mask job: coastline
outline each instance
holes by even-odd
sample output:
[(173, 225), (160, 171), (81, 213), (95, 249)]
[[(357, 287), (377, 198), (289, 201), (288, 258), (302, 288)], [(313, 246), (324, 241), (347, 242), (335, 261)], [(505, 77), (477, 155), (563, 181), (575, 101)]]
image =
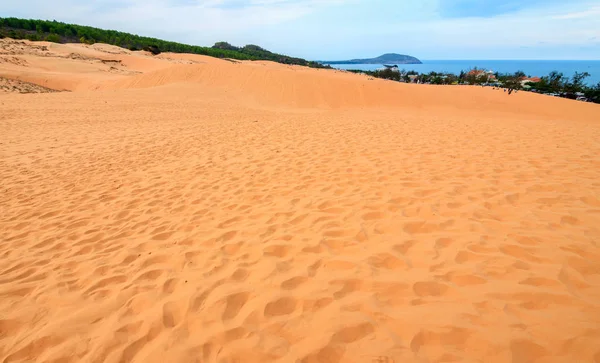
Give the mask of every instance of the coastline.
[[(594, 85), (600, 82), (600, 60), (545, 60), (541, 61), (535, 60), (422, 60), (422, 64), (398, 64), (400, 69), (417, 71), (420, 73), (428, 73), (432, 71), (458, 74), (462, 71), (467, 71), (475, 67), (502, 73), (512, 73), (518, 71), (524, 71), (527, 75), (534, 76), (543, 76), (553, 71), (563, 72), (567, 76), (572, 76), (574, 72), (588, 72), (592, 75), (585, 83), (589, 85)], [(337, 64), (332, 66), (333, 68), (344, 69), (375, 70), (383, 65), (373, 64), (362, 65), (353, 64), (345, 65)]]

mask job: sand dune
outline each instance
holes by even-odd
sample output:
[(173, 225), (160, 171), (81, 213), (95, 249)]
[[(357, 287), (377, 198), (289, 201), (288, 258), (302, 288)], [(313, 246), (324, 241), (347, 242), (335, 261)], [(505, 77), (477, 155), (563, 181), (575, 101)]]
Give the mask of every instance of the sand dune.
[(510, 98), (502, 92), (487, 88), (483, 89), (476, 87), (448, 87), (401, 84), (390, 81), (378, 80), (345, 72), (326, 70), (317, 70), (296, 66), (289, 66), (267, 62), (246, 62), (234, 63), (222, 60), (216, 60), (209, 63), (174, 66), (92, 86), (95, 89), (116, 89), (145, 88), (183, 82), (196, 84), (216, 90), (224, 90), (241, 102), (251, 100), (256, 107), (273, 106), (281, 106), (285, 108), (315, 108), (338, 109), (378, 107), (420, 109), (430, 112), (433, 107), (439, 110), (465, 111), (470, 113), (489, 114), (509, 114), (568, 119), (588, 119), (591, 113), (597, 112), (597, 105), (585, 104), (574, 104), (571, 100), (555, 99), (532, 93), (519, 93)]
[(37, 84), (44, 87), (56, 90), (72, 90), (89, 89), (91, 84), (109, 80), (114, 80), (183, 63), (189, 63), (182, 60), (151, 57), (141, 52), (135, 52), (104, 44), (87, 45), (83, 44), (58, 44), (46, 42), (15, 41), (8, 39), (0, 39), (0, 76), (16, 80)]
[[(0, 173), (3, 182), (0, 209), (0, 362), (600, 362), (600, 107), (594, 105), (524, 93), (511, 94), (473, 87), (410, 86), (335, 71), (307, 69), (263, 62), (233, 62), (192, 55), (161, 54), (157, 57), (101, 46), (66, 45), (14, 44), (2, 39), (3, 50), (0, 76), (13, 80), (38, 81), (41, 87), (74, 91), (39, 94), (0, 94)], [(121, 61), (111, 66), (101, 60)]]
[(11, 79), (7, 79), (0, 76), (0, 92), (5, 93), (43, 93), (56, 92), (56, 90), (46, 88), (37, 84)]

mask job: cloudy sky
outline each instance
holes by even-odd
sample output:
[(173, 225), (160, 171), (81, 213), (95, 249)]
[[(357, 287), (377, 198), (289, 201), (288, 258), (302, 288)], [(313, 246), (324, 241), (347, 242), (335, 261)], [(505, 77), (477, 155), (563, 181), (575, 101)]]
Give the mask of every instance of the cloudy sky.
[(211, 45), (217, 41), (227, 41), (235, 45), (256, 44), (274, 51), (315, 60), (329, 60), (370, 57), (389, 52), (408, 54), (423, 59), (600, 59), (600, 0), (317, 0), (42, 0), (0, 1), (0, 17), (17, 17), (55, 20), (118, 30), (198, 45)]

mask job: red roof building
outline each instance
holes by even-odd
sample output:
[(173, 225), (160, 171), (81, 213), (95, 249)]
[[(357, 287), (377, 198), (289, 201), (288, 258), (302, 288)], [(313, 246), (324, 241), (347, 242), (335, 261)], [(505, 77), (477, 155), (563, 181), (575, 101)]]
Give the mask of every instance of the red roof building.
[(541, 78), (539, 77), (521, 77), (521, 79), (520, 79), (522, 83), (526, 83), (530, 82), (533, 83), (537, 83), (541, 81)]

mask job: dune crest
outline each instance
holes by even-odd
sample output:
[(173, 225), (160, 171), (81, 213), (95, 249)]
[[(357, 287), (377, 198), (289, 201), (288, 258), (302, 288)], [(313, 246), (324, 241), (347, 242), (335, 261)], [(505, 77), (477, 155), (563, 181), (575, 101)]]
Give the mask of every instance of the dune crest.
[(163, 54), (156, 56), (98, 45), (17, 42), (0, 39), (0, 78), (68, 92), (25, 94), (0, 93), (0, 173), (2, 180), (0, 214), (0, 362), (600, 362), (600, 131), (599, 106), (524, 93), (510, 95), (475, 87), (441, 87), (399, 84), (336, 71), (308, 69), (264, 62), (235, 62), (193, 55)]

